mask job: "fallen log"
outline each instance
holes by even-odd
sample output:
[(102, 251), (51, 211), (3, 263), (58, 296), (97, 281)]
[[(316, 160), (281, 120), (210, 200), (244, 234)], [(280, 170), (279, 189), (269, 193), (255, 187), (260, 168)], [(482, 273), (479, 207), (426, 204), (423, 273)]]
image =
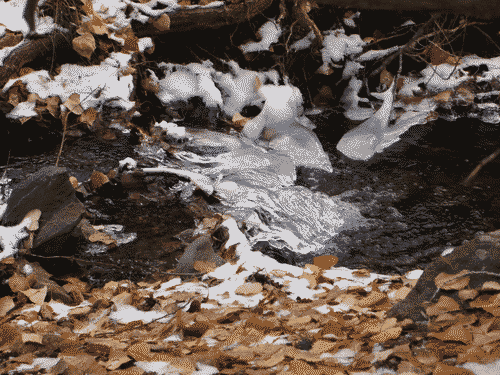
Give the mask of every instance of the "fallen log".
[(341, 8), (353, 8), (363, 10), (373, 10), (404, 11), (432, 11), (457, 14), (461, 14), (485, 20), (489, 20), (500, 17), (500, 2), (488, 0), (315, 0), (317, 4), (335, 6)]
[(172, 32), (180, 32), (192, 30), (215, 29), (224, 26), (244, 22), (263, 12), (272, 4), (273, 0), (248, 0), (238, 4), (230, 4), (219, 7), (190, 9), (188, 8), (176, 10), (175, 12), (168, 13), (170, 20), (170, 28), (167, 30), (160, 30), (152, 23), (148, 23), (140, 27), (136, 32), (136, 36), (141, 37)]

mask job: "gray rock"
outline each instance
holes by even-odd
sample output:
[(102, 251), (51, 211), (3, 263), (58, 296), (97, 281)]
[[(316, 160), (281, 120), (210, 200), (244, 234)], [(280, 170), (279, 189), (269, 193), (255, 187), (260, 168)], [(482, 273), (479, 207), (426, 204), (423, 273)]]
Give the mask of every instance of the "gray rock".
[(180, 273), (194, 273), (199, 272), (194, 267), (194, 263), (197, 261), (213, 262), (218, 267), (226, 263), (219, 255), (214, 252), (211, 236), (208, 234), (203, 234), (187, 246), (182, 257), (179, 260), (175, 272)]
[(40, 220), (40, 228), (34, 240), (33, 247), (35, 248), (48, 241), (64, 234), (70, 233), (80, 221), (85, 211), (83, 204), (76, 198), (74, 189), (69, 181), (69, 175), (66, 168), (50, 166), (42, 168), (14, 186), (7, 204), (7, 208), (1, 223), (4, 227), (19, 224), (28, 212), (38, 208), (42, 213)]
[[(500, 230), (480, 235), (468, 242), (458, 247), (450, 254), (446, 256), (442, 256), (430, 263), (425, 269), (414, 288), (410, 292), (405, 299), (394, 305), (388, 313), (388, 317), (396, 317), (399, 319), (409, 318), (415, 321), (424, 320), (424, 304), (432, 299), (432, 302), (437, 302), (441, 294), (445, 294), (449, 297), (453, 298), (462, 306), (462, 302), (458, 297), (457, 292), (438, 291), (435, 281), (436, 276), (443, 272), (449, 274), (456, 274), (463, 270), (488, 272), (500, 275)], [(469, 288), (476, 288), (492, 277), (484, 273), (470, 275)], [(498, 276), (493, 280), (498, 281)]]

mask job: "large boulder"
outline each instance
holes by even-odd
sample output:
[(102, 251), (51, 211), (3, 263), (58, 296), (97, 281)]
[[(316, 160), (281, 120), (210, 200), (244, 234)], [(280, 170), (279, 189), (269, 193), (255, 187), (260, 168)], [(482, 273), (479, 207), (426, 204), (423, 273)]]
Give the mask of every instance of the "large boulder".
[(73, 231), (85, 212), (84, 206), (77, 198), (74, 190), (69, 180), (69, 175), (66, 168), (48, 166), (41, 169), (15, 185), (7, 203), (7, 207), (1, 222), (2, 226), (12, 226), (20, 223), (28, 212), (34, 209), (41, 210), (40, 228), (34, 240), (33, 247), (35, 248), (50, 240)]
[[(451, 254), (442, 256), (435, 260), (426, 268), (415, 286), (405, 299), (394, 305), (387, 315), (390, 317), (396, 317), (400, 319), (409, 318), (415, 321), (425, 319), (423, 314), (425, 303), (431, 301), (436, 303), (442, 293), (453, 298), (462, 306), (464, 302), (458, 298), (457, 292), (439, 291), (435, 282), (435, 278), (441, 273), (452, 274), (456, 274), (463, 270), (467, 270), (472, 272), (482, 271), (482, 272), (470, 275), (469, 288), (477, 288), (492, 277), (486, 273), (500, 275), (500, 230), (480, 235), (453, 250)], [(498, 282), (498, 276), (494, 279)]]

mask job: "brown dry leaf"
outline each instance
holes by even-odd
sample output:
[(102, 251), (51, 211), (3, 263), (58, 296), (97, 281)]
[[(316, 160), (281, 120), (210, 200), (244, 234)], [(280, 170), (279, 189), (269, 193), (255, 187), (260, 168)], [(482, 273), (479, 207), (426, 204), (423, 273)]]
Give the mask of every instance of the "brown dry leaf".
[(394, 292), (393, 297), (393, 299), (398, 300), (396, 301), (403, 300), (407, 296), (412, 289), (408, 287), (404, 286)]
[(450, 102), (452, 97), (453, 92), (451, 90), (447, 90), (439, 93), (434, 96), (433, 99), (437, 102), (441, 104), (445, 104)]
[(99, 188), (104, 184), (109, 182), (109, 178), (103, 173), (98, 171), (94, 171), (91, 176), (90, 179), (91, 186), (93, 190), (95, 190)]
[(489, 313), (496, 317), (500, 316), (500, 307), (490, 307), (486, 306), (488, 307), (483, 307), (483, 311), (484, 310)]
[(300, 317), (292, 317), (287, 321), (287, 325), (293, 327), (293, 326), (297, 326), (304, 325), (310, 322), (312, 318), (308, 315)]
[(392, 74), (388, 71), (385, 68), (380, 74), (380, 83), (381, 85), (385, 85), (386, 87), (390, 87), (394, 78)]
[(374, 319), (370, 319), (370, 320), (363, 322), (359, 324), (354, 327), (356, 331), (357, 332), (361, 335), (365, 335), (376, 334), (380, 332), (380, 326), (376, 320)]
[(51, 306), (44, 302), (41, 307), (39, 313), (40, 317), (45, 320), (53, 320), (54, 318), (54, 312)]
[(73, 93), (63, 104), (69, 111), (77, 115), (81, 115), (83, 112), (83, 108), (81, 107), (80, 96), (79, 94)]
[[(136, 73), (136, 69), (132, 67), (128, 66), (125, 68), (123, 68), (119, 70), (118, 75), (120, 77), (124, 77), (129, 75), (133, 75)], [(137, 51), (132, 51), (135, 52)], [(122, 50), (123, 52), (123, 49)]]
[(486, 291), (500, 291), (500, 283), (493, 281), (486, 281), (482, 286), (481, 290)]
[(335, 347), (337, 346), (337, 344), (331, 341), (327, 340), (320, 340), (322, 339), (315, 341), (310, 350), (313, 353), (323, 353), (327, 352), (331, 350)]
[(87, 239), (91, 242), (100, 242), (106, 244), (104, 245), (116, 244), (116, 242), (111, 236), (106, 233), (100, 232), (96, 232), (91, 234)]
[(14, 293), (21, 291), (27, 290), (29, 287), (29, 283), (27, 279), (23, 276), (17, 273), (14, 273), (9, 279), (9, 285), (11, 289)]
[(217, 268), (216, 264), (214, 262), (206, 261), (196, 261), (195, 263), (194, 261), (193, 268), (196, 270), (203, 273), (207, 273), (211, 272)]
[(289, 370), (285, 373), (292, 375), (302, 375), (306, 374), (311, 375), (321, 375), (322, 373), (321, 371), (316, 369), (306, 362), (302, 360), (293, 359), (289, 364)]
[(21, 102), (25, 101), (25, 97), (26, 98), (28, 93), (23, 82), (18, 80), (11, 87), (8, 92), (8, 103), (15, 107), (16, 106)]
[(461, 58), (452, 55), (446, 51), (445, 51), (438, 46), (433, 43), (426, 51), (426, 55), (428, 59), (431, 64), (436, 66), (442, 64), (457, 65), (461, 63)]
[(469, 370), (456, 367), (447, 365), (443, 363), (438, 363), (435, 368), (433, 372), (432, 371), (433, 375), (474, 375), (474, 373), (473, 372)]
[(413, 352), (415, 357), (417, 361), (425, 365), (431, 365), (437, 362), (438, 362), (439, 358), (437, 357), (435, 353), (427, 348), (415, 348)]
[(62, 99), (57, 96), (52, 96), (49, 98), (45, 99), (45, 107), (54, 118), (59, 118), (59, 105), (61, 104), (61, 100)]
[(153, 25), (157, 30), (161, 31), (165, 31), (170, 29), (170, 17), (165, 13), (164, 12), (161, 16), (154, 20), (153, 21)]
[(62, 355), (58, 355), (61, 360), (60, 364), (62, 367), (60, 368), (66, 368), (65, 372), (69, 374), (83, 374), (104, 375), (108, 374), (101, 364), (98, 364), (92, 356), (83, 353), (74, 356)]
[(381, 331), (385, 331), (386, 330), (397, 326), (398, 325), (397, 320), (397, 318), (389, 318), (384, 321), (381, 326)]
[(117, 369), (122, 365), (132, 361), (132, 358), (131, 358), (125, 354), (126, 353), (121, 350), (112, 348), (109, 357), (108, 361), (103, 364), (107, 368), (105, 369), (112, 371)]
[(257, 282), (249, 282), (244, 284), (237, 287), (234, 293), (236, 294), (248, 296), (253, 295), (255, 295), (261, 292), (262, 292), (263, 288), (261, 284)]
[(362, 278), (369, 277), (370, 277), (371, 273), (369, 270), (365, 269), (360, 269), (352, 272), (352, 275), (358, 277)]
[(392, 339), (397, 339), (400, 335), (402, 331), (402, 327), (395, 327), (379, 333), (369, 338), (373, 341), (378, 343), (385, 342)]
[(468, 348), (465, 352), (459, 353), (458, 352), (457, 360), (457, 364), (459, 364), (471, 362), (480, 362), (488, 355), (485, 351), (478, 347), (472, 346), (474, 347)]
[(266, 369), (273, 367), (277, 365), (285, 359), (286, 349), (284, 348), (279, 348), (279, 350), (275, 351), (271, 356), (265, 359), (261, 358), (254, 361), (254, 366), (259, 367), (268, 368)]
[(127, 292), (123, 292), (113, 297), (111, 300), (116, 305), (130, 305), (132, 302), (132, 298), (133, 298), (132, 294)]
[(458, 87), (455, 91), (454, 93), (456, 98), (461, 102), (465, 104), (472, 104), (474, 101), (475, 96), (474, 95), (470, 90), (464, 87)]
[(38, 289), (29, 289), (21, 292), (25, 295), (34, 303), (38, 305), (42, 305), (44, 301), (47, 294), (47, 286), (42, 287), (44, 288)]
[(465, 290), (460, 290), (458, 294), (459, 297), (462, 301), (467, 300), (471, 300), (475, 298), (476, 298), (479, 293), (477, 290), (473, 289), (463, 289)]
[(203, 218), (202, 223), (203, 228), (214, 231), (221, 222), (220, 218), (217, 216), (213, 216), (215, 217), (207, 217)]
[(313, 103), (316, 107), (320, 107), (327, 106), (331, 105), (334, 98), (333, 93), (330, 87), (326, 85), (323, 85), (319, 90), (318, 94), (313, 98)]
[(95, 39), (91, 33), (86, 33), (77, 37), (72, 40), (72, 46), (75, 51), (80, 55), (85, 58), (90, 59), (90, 58), (96, 47)]
[(460, 308), (457, 302), (451, 298), (443, 295), (439, 298), (438, 302), (426, 308), (426, 312), (428, 316), (432, 316), (447, 312), (460, 310)]
[(470, 343), (473, 339), (473, 336), (469, 329), (464, 327), (463, 325), (455, 325), (450, 327), (443, 332), (435, 333), (431, 333), (428, 335), (437, 338), (443, 341), (457, 341), (462, 342), (466, 344)]
[(32, 333), (22, 333), (22, 339), (23, 343), (27, 343), (30, 342), (40, 344), (42, 344), (42, 339), (43, 339), (41, 335)]
[(77, 179), (73, 176), (71, 176), (70, 175), (69, 180), (73, 188), (76, 189), (78, 187), (79, 183)]
[(8, 296), (7, 296), (0, 299), (0, 317), (4, 317), (11, 309), (15, 307), (15, 304), (12, 297)]
[(93, 108), (88, 108), (80, 115), (79, 119), (80, 121), (88, 126), (88, 128), (92, 128), (96, 119), (98, 114), (96, 110)]
[[(313, 273), (314, 274), (307, 273), (303, 273), (300, 277), (299, 275), (299, 279), (305, 279), (309, 281), (309, 286), (307, 286), (311, 289), (315, 289), (318, 283), (317, 284), (317, 279), (318, 275)], [(309, 265), (307, 266), (311, 266), (313, 265)]]
[(31, 220), (27, 227), (28, 231), (34, 231), (38, 230), (39, 226), (38, 220), (40, 219), (41, 215), (41, 211), (38, 209), (34, 209), (27, 213), (23, 221), (27, 219)]
[(233, 115), (232, 120), (232, 125), (234, 129), (238, 131), (242, 131), (245, 125), (250, 119), (241, 115), (240, 113), (237, 113)]
[(322, 330), (320, 331), (322, 336), (329, 335), (333, 336), (334, 338), (341, 339), (346, 339), (348, 330), (344, 330), (344, 326), (338, 322), (333, 320), (329, 320), (324, 324)]
[(87, 26), (89, 27), (89, 30), (93, 33), (91, 34), (100, 35), (104, 35), (108, 34), (109, 31), (107, 26), (103, 21), (100, 16), (94, 16)]
[(500, 305), (500, 294), (491, 295), (483, 294), (485, 295), (481, 295), (474, 300), (470, 302), (470, 307), (474, 308), (478, 308), (493, 307), (499, 307)]
[(7, 32), (6, 34), (5, 32), (2, 38), (0, 38), (0, 49), (2, 49), (8, 47), (13, 47), (20, 43), (22, 41), (23, 37), (18, 33), (14, 34), (14, 33)]
[(373, 306), (382, 302), (386, 300), (388, 296), (384, 293), (376, 291), (373, 291), (369, 293), (369, 295), (362, 299), (357, 302), (357, 306), (364, 308), (367, 307)]
[(126, 350), (127, 355), (133, 358), (134, 360), (139, 361), (148, 361), (152, 358), (152, 354), (150, 350), (151, 345), (147, 343), (143, 342), (139, 342), (128, 347), (127, 352)]
[(436, 276), (435, 281), (436, 286), (441, 289), (446, 290), (461, 290), (465, 288), (469, 283), (471, 277), (465, 276), (470, 272), (467, 270), (463, 270), (457, 274), (451, 274), (441, 273)]
[(155, 94), (157, 94), (159, 91), (159, 83), (155, 81), (150, 77), (147, 77), (141, 81), (141, 85), (143, 89), (147, 92), (151, 92)]
[(485, 333), (474, 333), (473, 336), (473, 340), (472, 345), (477, 346), (482, 346), (498, 340), (500, 339), (500, 331), (491, 331), (493, 332)]
[(0, 264), (9, 265), (15, 264), (16, 263), (16, 259), (15, 261), (14, 257), (10, 257), (6, 258), (0, 261)]

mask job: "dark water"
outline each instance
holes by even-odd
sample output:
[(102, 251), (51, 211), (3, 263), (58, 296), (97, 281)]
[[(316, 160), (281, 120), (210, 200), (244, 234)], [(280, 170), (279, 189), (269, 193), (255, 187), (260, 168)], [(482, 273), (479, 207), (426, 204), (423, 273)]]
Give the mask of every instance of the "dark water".
[[(79, 276), (86, 275), (90, 284), (102, 286), (106, 281), (127, 279), (135, 281), (143, 280), (156, 271), (163, 271), (175, 264), (175, 257), (182, 253), (181, 241), (172, 237), (185, 230), (194, 227), (194, 214), (177, 197), (164, 194), (177, 180), (162, 176), (146, 178), (143, 184), (129, 191), (122, 189), (106, 189), (85, 198), (79, 197), (94, 217), (90, 220), (93, 225), (110, 224), (119, 224), (124, 226), (123, 233), (137, 233), (137, 239), (132, 242), (96, 255), (87, 252), (88, 244), (81, 241), (71, 241), (62, 255), (73, 255), (77, 259), (82, 261), (73, 262), (60, 258), (52, 259), (33, 257), (29, 261), (37, 261), (51, 273), (58, 276), (68, 271)], [(86, 136), (76, 140), (69, 140), (65, 145), (58, 165), (69, 169), (70, 175), (75, 176), (80, 182), (87, 181), (94, 170), (106, 173), (111, 169), (117, 167), (119, 161), (127, 157), (136, 158), (133, 147), (128, 136), (118, 133), (116, 139), (107, 141), (95, 136)], [(55, 165), (59, 146), (43, 154), (23, 157), (11, 157), (8, 166), (1, 169), (6, 171), (6, 176), (17, 182), (45, 165)]]
[(350, 267), (366, 267), (383, 272), (400, 272), (423, 267), (446, 247), (459, 245), (465, 240), (471, 239), (476, 232), (496, 230), (500, 224), (499, 216), (500, 200), (497, 193), (500, 183), (499, 160), (495, 160), (483, 167), (468, 188), (461, 184), (480, 162), (499, 147), (500, 127), (469, 119), (461, 119), (454, 122), (439, 121), (433, 124), (413, 127), (410, 131), (402, 136), (402, 140), (368, 162), (355, 162), (344, 157), (334, 149), (342, 133), (328, 132), (323, 126), (320, 137), (326, 149), (330, 153), (335, 176), (312, 188), (335, 194), (352, 190), (349, 201), (357, 205), (366, 217), (375, 218), (380, 224), (379, 228), (362, 233), (345, 233), (334, 241), (334, 247), (344, 255), (343, 264)]
[[(500, 160), (494, 160), (482, 169), (468, 188), (460, 184), (480, 162), (499, 147), (500, 127), (468, 119), (414, 127), (386, 152), (366, 163), (351, 161), (337, 152), (334, 147), (346, 129), (341, 126), (335, 127), (336, 119), (332, 117), (312, 118), (318, 126), (318, 134), (332, 161), (335, 172), (313, 181), (307, 171), (299, 171), (299, 183), (332, 195), (349, 192), (347, 200), (358, 206), (366, 217), (372, 218), (377, 225), (368, 231), (342, 234), (331, 242), (332, 253), (342, 254), (340, 265), (351, 267), (366, 267), (378, 272), (401, 272), (424, 267), (447, 246), (460, 244), (478, 232), (496, 230), (500, 225), (500, 197), (497, 193), (500, 183)], [(158, 176), (149, 178), (132, 195), (125, 191), (112, 192), (106, 196), (93, 195), (83, 201), (95, 214), (93, 224), (124, 224), (124, 233), (137, 232), (137, 239), (130, 243), (110, 250), (105, 254), (90, 255), (84, 251), (84, 246), (75, 246), (74, 257), (88, 261), (81, 263), (90, 282), (97, 286), (111, 280), (129, 279), (137, 282), (155, 273), (175, 267), (175, 257), (182, 253), (181, 242), (173, 236), (194, 226), (195, 215), (177, 196), (165, 194), (176, 181), (174, 177)], [(107, 172), (125, 157), (138, 157), (127, 137), (123, 135), (112, 141), (105, 141), (92, 137), (86, 136), (66, 144), (59, 165), (68, 167), (73, 175), (82, 181), (88, 178), (93, 170)], [(56, 149), (46, 153), (29, 157), (11, 157), (7, 176), (17, 181), (44, 165), (54, 164), (57, 153)], [(63, 268), (59, 260), (40, 260), (49, 272), (56, 273)]]

